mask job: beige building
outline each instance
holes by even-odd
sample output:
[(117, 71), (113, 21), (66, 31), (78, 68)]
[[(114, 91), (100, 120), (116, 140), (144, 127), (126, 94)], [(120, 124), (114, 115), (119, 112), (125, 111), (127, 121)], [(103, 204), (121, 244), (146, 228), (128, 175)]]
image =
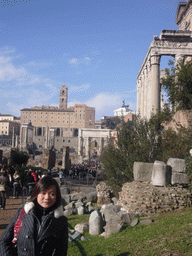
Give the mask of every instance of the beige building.
[(21, 110), (21, 123), (27, 123), (31, 122), (32, 125), (36, 127), (47, 127), (54, 126), (52, 127), (73, 128), (94, 128), (95, 126), (95, 109), (87, 106), (83, 104), (77, 104), (73, 107), (67, 108), (62, 108), (47, 106), (29, 108), (25, 108)]
[(0, 115), (0, 145), (4, 145), (13, 146), (18, 145), (18, 140), (20, 132), (20, 118), (18, 118), (12, 115)]
[[(33, 128), (33, 141), (37, 146), (41, 146), (47, 148), (53, 146), (59, 150), (63, 147), (69, 146), (77, 148), (77, 144), (78, 128), (95, 128), (95, 108), (89, 107), (84, 104), (76, 104), (74, 107), (67, 108), (68, 90), (64, 83), (60, 88), (59, 103), (59, 107), (53, 106), (46, 106), (27, 108), (21, 109), (21, 116), (22, 134), (25, 128), (26, 124), (30, 123)], [(20, 137), (23, 138), (23, 141), (27, 141), (21, 133)], [(26, 137), (28, 133), (25, 131)], [(23, 145), (24, 148), (27, 145)]]
[(12, 136), (14, 134), (19, 135), (20, 128), (20, 124), (18, 122), (6, 120), (0, 120), (0, 135), (6, 135), (10, 136), (8, 135)]

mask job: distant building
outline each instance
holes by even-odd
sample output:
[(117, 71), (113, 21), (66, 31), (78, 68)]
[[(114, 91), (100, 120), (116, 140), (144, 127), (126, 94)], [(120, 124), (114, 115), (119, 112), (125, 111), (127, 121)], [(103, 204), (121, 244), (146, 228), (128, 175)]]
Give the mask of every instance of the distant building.
[[(77, 147), (78, 128), (95, 128), (95, 108), (86, 106), (85, 104), (77, 104), (72, 107), (67, 108), (68, 89), (64, 83), (60, 88), (59, 101), (59, 107), (53, 106), (39, 106), (28, 108), (21, 109), (21, 118), (22, 130), (20, 136), (23, 142), (28, 140), (24, 138), (23, 132), (27, 135), (26, 129), (28, 129), (26, 125), (30, 123), (33, 128), (33, 141), (37, 147), (41, 146), (47, 148), (53, 146), (59, 150), (65, 146), (73, 147)], [(25, 142), (21, 147), (26, 147)]]
[(0, 145), (13, 146), (18, 145), (18, 141), (20, 132), (20, 118), (18, 118), (12, 115), (2, 115), (1, 113), (0, 118)]
[(126, 107), (123, 107), (122, 105), (122, 107), (115, 110), (114, 111), (114, 116), (119, 116), (120, 117), (125, 116), (129, 114), (134, 114), (136, 113)]

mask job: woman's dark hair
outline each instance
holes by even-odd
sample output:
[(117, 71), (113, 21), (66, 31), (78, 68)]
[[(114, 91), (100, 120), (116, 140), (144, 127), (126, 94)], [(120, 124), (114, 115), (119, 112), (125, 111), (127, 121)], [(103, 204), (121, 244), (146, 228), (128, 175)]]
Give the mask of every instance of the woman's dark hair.
[(37, 197), (40, 192), (50, 189), (53, 186), (57, 187), (56, 188), (56, 203), (55, 208), (56, 208), (60, 205), (61, 201), (61, 194), (59, 186), (56, 180), (50, 176), (48, 175), (43, 177), (38, 181), (38, 182), (34, 188), (32, 192), (30, 201), (34, 201)]

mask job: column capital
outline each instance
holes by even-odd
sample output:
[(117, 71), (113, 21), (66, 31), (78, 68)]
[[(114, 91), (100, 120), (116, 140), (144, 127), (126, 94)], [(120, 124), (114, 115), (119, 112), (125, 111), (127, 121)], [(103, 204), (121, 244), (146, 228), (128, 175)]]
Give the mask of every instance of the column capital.
[(160, 63), (161, 55), (155, 54), (153, 55), (151, 55), (151, 65), (160, 65)]

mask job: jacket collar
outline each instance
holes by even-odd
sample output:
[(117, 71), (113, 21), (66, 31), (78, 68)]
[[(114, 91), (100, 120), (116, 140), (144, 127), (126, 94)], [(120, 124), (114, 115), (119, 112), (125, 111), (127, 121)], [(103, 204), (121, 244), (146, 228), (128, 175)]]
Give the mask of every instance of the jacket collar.
[[(65, 215), (64, 214), (63, 208), (64, 207), (60, 206), (54, 210), (54, 217), (56, 218), (58, 218)], [(28, 202), (30, 203), (26, 203), (24, 206), (25, 213), (28, 214), (30, 210), (32, 210), (35, 206), (33, 202)]]

